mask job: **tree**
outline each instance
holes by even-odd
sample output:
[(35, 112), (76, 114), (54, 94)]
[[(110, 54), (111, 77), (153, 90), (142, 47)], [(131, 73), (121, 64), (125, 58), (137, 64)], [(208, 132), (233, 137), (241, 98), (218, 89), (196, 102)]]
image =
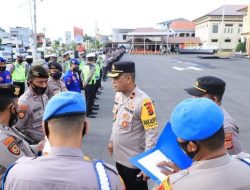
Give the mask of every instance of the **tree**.
[(236, 51), (238, 52), (242, 51), (240, 52), (245, 52), (246, 50), (246, 42), (242, 43), (244, 42), (239, 42), (236, 47)]

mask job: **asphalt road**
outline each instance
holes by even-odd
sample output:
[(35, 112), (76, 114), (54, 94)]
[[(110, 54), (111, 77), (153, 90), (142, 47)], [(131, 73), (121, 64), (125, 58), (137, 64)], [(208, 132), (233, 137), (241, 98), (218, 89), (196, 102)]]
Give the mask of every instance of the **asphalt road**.
[[(250, 59), (244, 59), (235, 58), (227, 59), (199, 59), (197, 55), (124, 55), (122, 60), (130, 60), (136, 62), (136, 84), (154, 100), (158, 117), (160, 132), (170, 117), (171, 112), (177, 103), (178, 104), (182, 100), (190, 97), (183, 89), (188, 87), (192, 87), (197, 77), (208, 75), (216, 76), (226, 81), (226, 90), (222, 102), (224, 107), (236, 121), (240, 129), (240, 137), (243, 145), (246, 152), (250, 152), (250, 67)], [(113, 116), (111, 111), (113, 106), (114, 94), (111, 83), (111, 79), (103, 83), (104, 88), (97, 102), (101, 105), (96, 119), (89, 119), (91, 126), (88, 135), (84, 138), (83, 149), (84, 153), (93, 158), (102, 159), (113, 164), (112, 159), (108, 154), (106, 146), (108, 142), (112, 127), (112, 118)]]

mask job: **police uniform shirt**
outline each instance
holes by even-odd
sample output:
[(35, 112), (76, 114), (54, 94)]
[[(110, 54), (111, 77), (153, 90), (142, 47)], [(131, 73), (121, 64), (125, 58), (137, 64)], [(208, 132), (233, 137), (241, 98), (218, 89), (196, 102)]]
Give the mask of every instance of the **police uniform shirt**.
[[(0, 180), (2, 181), (2, 178), (4, 173), (8, 167), (12, 164), (19, 158), (23, 156), (27, 156), (34, 157), (37, 153), (36, 149), (36, 145), (30, 147), (26, 141), (25, 141), (13, 131), (10, 127), (4, 126), (0, 124), (0, 173)], [(0, 190), (1, 188), (2, 183), (0, 185)]]
[(54, 80), (51, 76), (48, 80), (48, 86), (46, 90), (46, 94), (48, 97), (48, 99), (50, 99), (55, 95), (63, 91), (67, 91), (67, 89), (63, 81), (61, 80)]
[[(5, 185), (5, 189), (26, 190), (42, 189), (51, 190), (57, 189), (64, 190), (74, 189), (75, 190), (99, 190), (98, 182), (93, 163), (90, 161), (86, 161), (83, 159), (83, 155), (80, 149), (75, 148), (57, 147), (53, 147), (50, 154), (46, 156), (39, 157), (35, 159), (22, 159), (18, 160), (16, 165), (9, 171)], [(111, 188), (113, 190), (125, 190), (124, 186), (118, 176), (117, 171), (106, 166), (104, 166), (108, 176)]]
[(78, 92), (81, 93), (80, 84), (79, 78), (78, 78), (76, 73), (71, 71), (72, 70), (68, 70), (68, 72), (67, 70), (63, 77), (63, 79), (67, 89), (70, 91)]
[(148, 149), (153, 147), (156, 143), (158, 136), (158, 124), (155, 111), (154, 106), (150, 98), (142, 91), (137, 87), (136, 87), (128, 98), (126, 96), (119, 92), (116, 93), (114, 105), (113, 110), (114, 116), (112, 132), (110, 139), (113, 143), (113, 155), (114, 161), (119, 163), (127, 167), (132, 168), (136, 168), (128, 160), (132, 157)]
[(11, 75), (9, 71), (5, 70), (6, 71), (0, 71), (0, 84), (12, 83)]
[(239, 130), (236, 124), (234, 119), (232, 119), (228, 112), (221, 106), (220, 106), (223, 112), (224, 116), (224, 123), (223, 123), (225, 134), (225, 148), (226, 148), (228, 153), (232, 155), (238, 154), (239, 153), (243, 151), (243, 149), (239, 139)]
[(30, 134), (37, 140), (39, 140), (39, 141), (44, 139), (44, 133), (42, 127), (42, 121), (43, 113), (48, 101), (48, 98), (46, 94), (37, 96), (33, 92), (29, 87), (28, 89), (18, 100), (19, 109), (18, 112), (18, 121), (15, 126), (17, 127), (15, 128), (23, 129)]
[(238, 159), (229, 156), (228, 154), (224, 156), (209, 160), (198, 161), (193, 163), (191, 167), (187, 170), (183, 170), (175, 174), (169, 176), (169, 183), (172, 184), (172, 190), (225, 190), (246, 189), (250, 189), (250, 182), (249, 178), (250, 174), (250, 166), (246, 163)]

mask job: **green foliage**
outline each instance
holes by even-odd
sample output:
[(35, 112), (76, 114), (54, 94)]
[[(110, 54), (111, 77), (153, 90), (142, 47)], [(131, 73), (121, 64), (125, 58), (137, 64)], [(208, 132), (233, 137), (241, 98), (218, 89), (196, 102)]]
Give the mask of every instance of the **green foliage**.
[(236, 47), (236, 52), (241, 52), (239, 51), (244, 52), (246, 51), (246, 42), (242, 43), (243, 42), (239, 42)]

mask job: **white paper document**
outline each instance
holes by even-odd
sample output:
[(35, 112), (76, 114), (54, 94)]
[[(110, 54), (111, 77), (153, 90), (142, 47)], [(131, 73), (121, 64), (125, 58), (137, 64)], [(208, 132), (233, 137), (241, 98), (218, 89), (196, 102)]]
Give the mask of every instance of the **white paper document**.
[(156, 165), (162, 161), (171, 161), (158, 149), (156, 150), (150, 154), (138, 160), (139, 163), (148, 170), (159, 179), (162, 181), (166, 178), (166, 175), (162, 174), (161, 171), (162, 169)]

